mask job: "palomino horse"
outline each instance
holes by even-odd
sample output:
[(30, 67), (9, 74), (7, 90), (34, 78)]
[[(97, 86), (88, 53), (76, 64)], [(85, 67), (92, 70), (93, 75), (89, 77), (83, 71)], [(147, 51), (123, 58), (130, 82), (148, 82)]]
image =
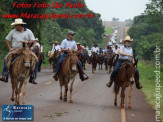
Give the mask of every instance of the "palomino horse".
[[(70, 95), (69, 102), (72, 103), (73, 103), (72, 97), (73, 85), (76, 75), (78, 72), (77, 64), (78, 56), (77, 58), (77, 53), (73, 51), (69, 51), (68, 54), (68, 56), (63, 63), (61, 69), (59, 73), (60, 89), (60, 100), (64, 99), (63, 100), (66, 101), (67, 101), (67, 97), (68, 87), (69, 82), (71, 81), (70, 90)], [(65, 86), (64, 98), (62, 96), (62, 87)]]
[(114, 83), (114, 88), (115, 98), (114, 105), (117, 106), (117, 96), (119, 92), (120, 86), (121, 88), (121, 104), (120, 104), (123, 109), (124, 107), (125, 91), (126, 87), (129, 87), (129, 91), (128, 96), (129, 97), (128, 108), (131, 109), (131, 102), (132, 90), (135, 79), (134, 80), (135, 73), (135, 69), (134, 65), (127, 62), (123, 63), (119, 71), (118, 72), (117, 76)]
[(95, 73), (97, 65), (98, 59), (98, 57), (96, 53), (94, 52), (92, 52), (92, 56), (91, 60), (92, 66), (92, 73)]
[(52, 63), (53, 73), (55, 72), (56, 65), (60, 57), (61, 53), (60, 51), (56, 50), (55, 49), (54, 54), (52, 59)]
[(108, 56), (105, 60), (105, 68), (107, 71), (107, 73), (111, 73), (112, 64), (111, 61), (112, 60), (112, 56)]
[(104, 57), (102, 53), (100, 53), (98, 59), (99, 69), (103, 70), (102, 69), (102, 66), (104, 61)]
[[(27, 85), (29, 79), (30, 73), (34, 71), (36, 62), (36, 60), (38, 60), (35, 54), (31, 52), (30, 47), (27, 45), (26, 47), (24, 42), (23, 41), (23, 48), (21, 53), (20, 54), (15, 60), (12, 64), (11, 68), (10, 69), (10, 73), (12, 88), (12, 95), (11, 100), (13, 101), (15, 100), (15, 104), (17, 105), (21, 104), (19, 102), (20, 92), (21, 94), (21, 89), (24, 83), (24, 87), (22, 95), (23, 95), (23, 102), (21, 103), (25, 104), (26, 89), (26, 85)], [(15, 93), (15, 99), (14, 97), (14, 91)]]

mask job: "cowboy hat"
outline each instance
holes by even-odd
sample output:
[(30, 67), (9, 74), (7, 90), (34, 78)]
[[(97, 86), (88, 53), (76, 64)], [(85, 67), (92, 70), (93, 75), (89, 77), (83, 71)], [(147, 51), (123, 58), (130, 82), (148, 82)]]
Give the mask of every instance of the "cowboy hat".
[(131, 41), (132, 42), (134, 40), (129, 37), (131, 36), (126, 36), (124, 40), (122, 40), (123, 44), (125, 41)]
[(78, 45), (80, 45), (79, 41), (77, 44)]
[(27, 24), (25, 23), (24, 23), (22, 19), (19, 18), (14, 20), (16, 21), (11, 24), (12, 25), (23, 24)]
[(56, 43), (58, 43), (58, 41), (53, 42)]
[(35, 38), (35, 40), (38, 40), (38, 38)]

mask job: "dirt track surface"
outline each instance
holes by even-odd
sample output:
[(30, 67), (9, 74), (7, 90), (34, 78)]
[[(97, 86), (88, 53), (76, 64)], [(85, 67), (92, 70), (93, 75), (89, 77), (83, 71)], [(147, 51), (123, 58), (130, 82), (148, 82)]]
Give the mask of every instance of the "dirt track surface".
[[(122, 122), (121, 118), (125, 117), (127, 122), (154, 122), (154, 112), (148, 104), (146, 103), (145, 98), (141, 91), (134, 88), (132, 99), (132, 109), (128, 110), (126, 106), (125, 111), (123, 115), (119, 105), (120, 103), (120, 99), (118, 99), (118, 107), (114, 107), (114, 96), (112, 88), (107, 88), (105, 84), (109, 81), (109, 76), (104, 69), (102, 70), (97, 70), (96, 74), (91, 74), (91, 66), (87, 64), (87, 68), (85, 72), (89, 75), (89, 80), (83, 82), (77, 77), (74, 84), (73, 97), (74, 103), (70, 103), (59, 100), (59, 90), (60, 92), (59, 82), (54, 81), (52, 77), (53, 76), (52, 71), (49, 67), (44, 68), (40, 74), (39, 72), (37, 80), (38, 85), (28, 84), (27, 87), (27, 97), (26, 104), (30, 104), (34, 106), (34, 122)], [(15, 104), (10, 101), (11, 93), (11, 85), (9, 80), (9, 83), (4, 83), (0, 82), (0, 105), (9, 104)], [(1, 114), (0, 116), (0, 121), (2, 121)], [(126, 101), (127, 99), (127, 93), (126, 95)], [(127, 100), (126, 103), (127, 105)], [(124, 115), (126, 116), (121, 116)]]

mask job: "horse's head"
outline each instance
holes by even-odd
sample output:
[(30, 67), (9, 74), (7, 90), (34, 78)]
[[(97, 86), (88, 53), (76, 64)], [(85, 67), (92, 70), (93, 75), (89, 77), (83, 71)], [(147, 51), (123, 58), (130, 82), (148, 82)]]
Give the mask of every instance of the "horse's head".
[(135, 75), (135, 69), (134, 65), (127, 62), (123, 65), (122, 69), (123, 67), (125, 71), (125, 75), (126, 74), (128, 80), (130, 81), (128, 82), (134, 83), (135, 81), (135, 77), (134, 79)]
[(23, 43), (23, 50), (22, 55), (24, 63), (24, 67), (25, 65), (26, 69), (30, 69), (30, 68), (32, 64), (31, 61), (32, 63), (32, 57), (30, 47), (29, 45), (25, 45), (25, 43)]
[(78, 58), (77, 57), (77, 53), (73, 51), (69, 51), (69, 53), (68, 53), (70, 60), (69, 58), (70, 62), (70, 69), (72, 72), (76, 72), (77, 70), (77, 62)]

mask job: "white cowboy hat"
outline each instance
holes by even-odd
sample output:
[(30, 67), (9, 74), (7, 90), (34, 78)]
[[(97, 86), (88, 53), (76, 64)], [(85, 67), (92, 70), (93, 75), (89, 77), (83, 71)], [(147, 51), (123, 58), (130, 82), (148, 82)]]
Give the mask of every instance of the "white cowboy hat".
[(56, 43), (58, 43), (58, 41), (53, 42)]
[(77, 41), (77, 45), (80, 45), (79, 41), (78, 43)]
[(24, 23), (22, 19), (19, 18), (14, 20), (16, 21), (11, 24), (11, 25), (22, 24), (27, 24), (25, 23)]
[(35, 40), (38, 40), (38, 38), (35, 38)]
[(132, 42), (134, 40), (129, 37), (131, 36), (126, 36), (124, 40), (122, 40), (123, 44), (125, 41), (131, 41)]

